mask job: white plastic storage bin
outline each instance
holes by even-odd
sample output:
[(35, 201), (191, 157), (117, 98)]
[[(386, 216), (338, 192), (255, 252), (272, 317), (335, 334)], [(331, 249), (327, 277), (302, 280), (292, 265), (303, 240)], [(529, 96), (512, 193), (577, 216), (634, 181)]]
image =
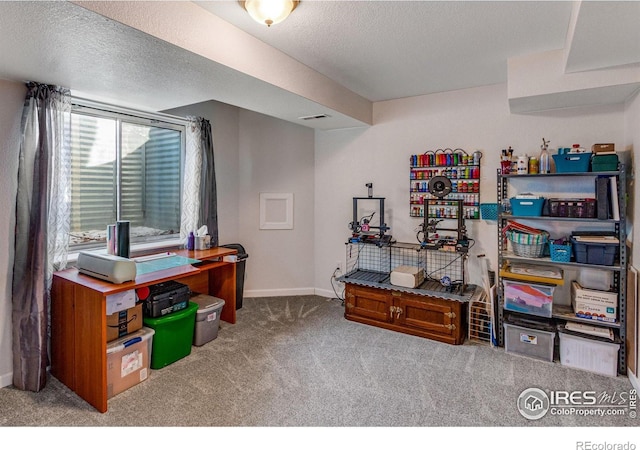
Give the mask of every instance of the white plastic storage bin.
[(555, 332), (539, 330), (507, 323), (504, 323), (505, 335), (505, 352), (512, 353), (548, 361), (553, 361), (554, 353)]
[(107, 398), (110, 398), (146, 380), (149, 376), (153, 337), (155, 332), (152, 328), (143, 327), (139, 330), (122, 337), (107, 344)]
[(612, 377), (617, 376), (618, 354), (620, 345), (616, 343), (596, 340), (567, 333), (559, 332), (560, 342), (560, 361), (562, 365)]

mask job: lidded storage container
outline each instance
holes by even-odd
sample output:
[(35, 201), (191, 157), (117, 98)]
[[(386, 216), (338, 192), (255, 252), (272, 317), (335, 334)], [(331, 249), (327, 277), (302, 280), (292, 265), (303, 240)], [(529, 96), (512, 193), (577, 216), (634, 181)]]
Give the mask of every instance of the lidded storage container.
[(200, 294), (191, 298), (191, 302), (197, 304), (198, 308), (196, 312), (195, 325), (193, 340), (193, 345), (197, 346), (201, 346), (217, 338), (220, 321), (220, 314), (226, 302), (222, 299), (204, 294)]
[(504, 323), (505, 333), (505, 352), (512, 353), (548, 361), (553, 361), (554, 357), (554, 346), (556, 330), (551, 327), (541, 323), (535, 323), (525, 320), (514, 323)]
[(615, 377), (617, 373), (618, 354), (620, 347), (619, 343), (605, 341), (601, 339), (597, 339), (561, 331), (559, 332), (560, 342), (559, 348), (560, 352), (560, 361), (562, 365), (587, 371), (603, 375)]
[(147, 379), (149, 374), (152, 345), (154, 333), (153, 329), (143, 327), (135, 332), (113, 341), (107, 344), (107, 398), (110, 398)]
[(187, 308), (157, 318), (143, 317), (144, 326), (155, 329), (155, 336), (153, 340), (153, 345), (151, 361), (151, 369), (160, 369), (181, 359), (187, 356), (191, 353), (192, 343), (195, 324), (195, 317), (198, 306), (196, 303), (190, 302)]
[(504, 306), (505, 310), (551, 318), (552, 316), (552, 308), (555, 286), (513, 281), (514, 280), (503, 279), (504, 291)]

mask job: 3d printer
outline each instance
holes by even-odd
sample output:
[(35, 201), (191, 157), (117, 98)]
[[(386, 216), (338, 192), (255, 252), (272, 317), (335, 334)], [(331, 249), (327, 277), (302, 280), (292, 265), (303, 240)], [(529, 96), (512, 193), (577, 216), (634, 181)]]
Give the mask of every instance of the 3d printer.
[[(452, 184), (450, 179), (442, 176), (437, 176), (430, 179), (428, 187), (431, 194), (436, 198), (426, 199), (424, 220), (418, 233), (417, 238), (423, 247), (434, 250), (440, 250), (462, 252), (468, 252), (469, 242), (463, 212), (463, 199), (445, 199), (452, 190)], [(445, 227), (440, 225), (443, 221), (452, 219), (458, 222), (455, 227)], [(447, 234), (443, 236), (442, 232), (454, 232), (454, 235)]]
[[(353, 197), (353, 219), (349, 224), (349, 228), (352, 232), (352, 236), (349, 238), (349, 242), (354, 243), (358, 242), (369, 243), (380, 245), (387, 245), (392, 242), (392, 236), (385, 233), (390, 229), (384, 221), (384, 207), (385, 197), (374, 197), (372, 183), (367, 183), (368, 193), (368, 197)], [(361, 204), (367, 204), (370, 208), (366, 210), (367, 214), (362, 215)], [(377, 211), (379, 219), (377, 222), (372, 221)], [(371, 206), (374, 206), (374, 210), (371, 210)], [(369, 203), (373, 202), (373, 205)]]
[[(453, 292), (458, 290), (462, 292), (466, 287), (466, 278), (464, 263), (467, 258), (471, 240), (467, 236), (463, 207), (463, 200), (446, 198), (452, 191), (452, 184), (450, 179), (443, 176), (437, 176), (430, 179), (428, 186), (429, 191), (435, 198), (425, 200), (425, 211), (424, 220), (416, 237), (422, 248), (428, 250), (426, 259), (425, 272), (427, 280), (436, 281), (448, 291)], [(442, 226), (453, 221), (455, 226)]]

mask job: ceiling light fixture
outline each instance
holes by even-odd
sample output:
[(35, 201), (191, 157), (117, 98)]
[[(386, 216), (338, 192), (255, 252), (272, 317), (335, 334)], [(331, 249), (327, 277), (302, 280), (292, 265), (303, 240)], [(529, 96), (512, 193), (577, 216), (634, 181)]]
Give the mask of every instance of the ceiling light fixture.
[(238, 0), (253, 19), (259, 23), (265, 24), (269, 27), (274, 24), (281, 22), (288, 17), (291, 12), (295, 9), (300, 0)]

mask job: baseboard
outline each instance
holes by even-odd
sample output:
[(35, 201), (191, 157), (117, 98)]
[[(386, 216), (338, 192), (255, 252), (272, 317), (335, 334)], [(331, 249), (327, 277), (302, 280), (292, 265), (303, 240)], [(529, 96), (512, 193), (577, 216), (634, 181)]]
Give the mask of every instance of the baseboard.
[(316, 295), (328, 298), (333, 298), (337, 296), (334, 291), (326, 289), (314, 288), (292, 288), (290, 289), (274, 289), (252, 290), (245, 290), (243, 294), (244, 298), (259, 297), (290, 296), (303, 295)]
[(10, 372), (5, 374), (0, 375), (0, 388), (3, 388), (9, 386), (13, 384), (13, 374), (14, 373)]
[(256, 297), (266, 297), (285, 296), (308, 295), (315, 295), (315, 288), (291, 288), (289, 289), (273, 289), (251, 290), (245, 290), (243, 293), (243, 297), (247, 298)]
[(316, 288), (315, 291), (315, 295), (316, 295), (328, 298), (332, 298), (336, 297), (336, 293), (331, 290), (326, 289), (322, 289)]
[(640, 391), (640, 382), (638, 378), (632, 373), (630, 369), (628, 369), (628, 373), (627, 374), (630, 381), (632, 385), (636, 390), (636, 391)]

